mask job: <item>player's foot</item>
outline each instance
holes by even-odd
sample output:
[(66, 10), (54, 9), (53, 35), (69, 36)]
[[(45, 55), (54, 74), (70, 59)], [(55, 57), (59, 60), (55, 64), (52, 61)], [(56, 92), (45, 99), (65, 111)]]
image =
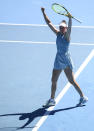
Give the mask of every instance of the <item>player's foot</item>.
[(88, 101), (88, 97), (84, 96), (85, 97), (80, 97), (80, 99), (78, 105), (82, 105), (86, 103)]
[(55, 106), (55, 102), (56, 103), (54, 99), (50, 99), (42, 106), (45, 107)]

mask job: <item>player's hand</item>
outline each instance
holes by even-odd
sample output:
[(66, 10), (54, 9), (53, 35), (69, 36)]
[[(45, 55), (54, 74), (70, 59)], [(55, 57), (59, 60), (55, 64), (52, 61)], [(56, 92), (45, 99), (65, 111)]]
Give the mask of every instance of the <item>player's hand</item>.
[(44, 12), (45, 10), (45, 8), (41, 7), (41, 11)]
[(69, 12), (67, 16), (70, 18), (72, 18), (72, 16)]

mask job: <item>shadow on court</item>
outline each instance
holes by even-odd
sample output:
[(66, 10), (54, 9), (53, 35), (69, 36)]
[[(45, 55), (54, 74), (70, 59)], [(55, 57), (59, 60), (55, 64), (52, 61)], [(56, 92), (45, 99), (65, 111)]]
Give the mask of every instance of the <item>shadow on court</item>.
[[(2, 127), (4, 128), (0, 128), (0, 131), (14, 131), (18, 130), (19, 127)], [(35, 127), (25, 127), (26, 129), (30, 128), (31, 129)]]
[[(33, 127), (25, 127), (28, 126), (31, 122), (32, 124), (32, 122), (35, 118), (49, 115), (56, 115), (54, 114), (61, 111), (65, 111), (70, 110), (76, 108), (86, 106), (84, 105), (82, 106), (75, 106), (61, 109), (53, 110), (54, 111), (49, 111), (45, 110), (48, 108), (40, 108), (30, 113), (21, 113), (7, 114), (0, 115), (0, 117), (2, 117), (6, 116), (4, 117), (8, 116), (6, 117), (11, 116), (17, 116), (18, 115), (19, 116), (19, 120), (23, 120), (28, 119), (28, 120), (23, 126), (19, 127), (15, 127), (16, 129), (17, 130), (25, 128), (35, 128)], [(14, 128), (12, 127), (6, 127), (9, 128)]]

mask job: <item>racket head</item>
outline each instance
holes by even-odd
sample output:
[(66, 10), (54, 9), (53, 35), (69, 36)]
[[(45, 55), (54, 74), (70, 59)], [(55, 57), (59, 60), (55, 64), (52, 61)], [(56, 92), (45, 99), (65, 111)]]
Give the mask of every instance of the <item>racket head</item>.
[(67, 16), (69, 12), (67, 10), (65, 7), (59, 4), (55, 3), (53, 3), (52, 6), (53, 11), (57, 13), (58, 14)]

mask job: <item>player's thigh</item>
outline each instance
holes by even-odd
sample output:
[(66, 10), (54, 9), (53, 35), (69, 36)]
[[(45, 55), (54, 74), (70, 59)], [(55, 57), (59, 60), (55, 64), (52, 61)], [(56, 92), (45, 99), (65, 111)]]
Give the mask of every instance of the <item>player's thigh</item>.
[(51, 78), (52, 82), (57, 82), (58, 79), (62, 71), (62, 70), (53, 69), (52, 76), (52, 80)]

